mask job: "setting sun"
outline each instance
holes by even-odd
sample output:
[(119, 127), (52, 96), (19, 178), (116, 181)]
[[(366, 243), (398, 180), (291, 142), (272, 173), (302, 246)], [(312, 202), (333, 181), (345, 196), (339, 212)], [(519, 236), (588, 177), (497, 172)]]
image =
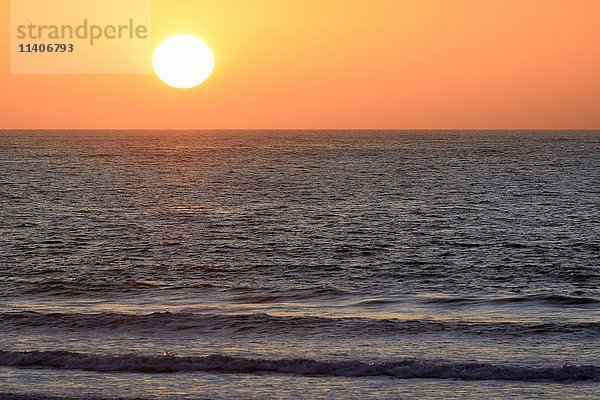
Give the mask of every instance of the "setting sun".
[(153, 61), (153, 68), (158, 77), (164, 82), (170, 86), (183, 89), (192, 88), (197, 86), (206, 80), (210, 75), (214, 67), (214, 57), (210, 48), (202, 40), (190, 35), (177, 35), (164, 40), (157, 48), (154, 54)]

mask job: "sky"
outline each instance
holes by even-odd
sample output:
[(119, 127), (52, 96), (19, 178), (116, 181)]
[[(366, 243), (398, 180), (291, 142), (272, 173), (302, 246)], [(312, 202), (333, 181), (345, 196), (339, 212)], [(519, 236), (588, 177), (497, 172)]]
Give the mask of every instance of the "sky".
[[(215, 68), (211, 77), (195, 89), (179, 90), (166, 85), (153, 74), (67, 75), (19, 75), (10, 73), (9, 28), (0, 30), (0, 129), (600, 129), (600, 0), (212, 0), (152, 0), (152, 48), (170, 36), (185, 33), (199, 37), (210, 46), (215, 56)], [(0, 0), (0, 26), (7, 27), (10, 21), (9, 0)]]

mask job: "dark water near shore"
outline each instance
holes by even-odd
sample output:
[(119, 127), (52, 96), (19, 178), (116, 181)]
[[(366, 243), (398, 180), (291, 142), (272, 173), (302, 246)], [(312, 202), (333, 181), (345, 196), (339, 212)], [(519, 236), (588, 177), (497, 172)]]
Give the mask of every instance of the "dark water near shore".
[(0, 396), (132, 397), (137, 398), (331, 398), (515, 398), (594, 398), (600, 391), (600, 132), (303, 132), (299, 131), (115, 132), (18, 132), (0, 131)]

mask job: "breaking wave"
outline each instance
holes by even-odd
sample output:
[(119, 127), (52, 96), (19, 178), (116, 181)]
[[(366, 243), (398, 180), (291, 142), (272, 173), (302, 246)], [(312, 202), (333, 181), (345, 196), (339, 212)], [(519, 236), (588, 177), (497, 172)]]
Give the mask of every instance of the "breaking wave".
[(568, 334), (579, 335), (600, 335), (600, 322), (542, 322), (538, 323), (518, 322), (483, 322), (387, 319), (381, 319), (354, 317), (282, 316), (275, 316), (263, 313), (253, 314), (204, 314), (159, 312), (147, 314), (103, 313), (90, 314), (22, 312), (0, 312), (0, 329), (6, 332), (15, 332), (31, 329), (39, 329), (67, 331), (108, 330), (114, 333), (142, 332), (155, 334), (162, 333), (188, 333), (198, 334), (215, 332), (269, 334), (295, 334), (302, 333), (311, 334), (344, 333), (361, 335), (422, 334), (441, 332), (463, 334), (518, 335)]
[(370, 377), (380, 376), (401, 379), (424, 378), (472, 380), (554, 381), (558, 382), (579, 381), (600, 381), (600, 367), (593, 365), (571, 365), (538, 367), (515, 365), (500, 365), (477, 362), (456, 362), (407, 359), (403, 360), (367, 362), (358, 360), (350, 361), (322, 361), (310, 359), (271, 359), (238, 357), (222, 355), (196, 356), (181, 357), (168, 354), (161, 356), (153, 356), (133, 354), (103, 355), (79, 353), (64, 351), (32, 351), (26, 352), (0, 351), (0, 366), (27, 368), (38, 368), (78, 370), (105, 372), (170, 373), (179, 372), (248, 373), (274, 373), (315, 376)]
[(423, 302), (428, 304), (451, 305), (473, 305), (496, 304), (512, 304), (531, 303), (549, 306), (590, 306), (600, 304), (600, 299), (597, 298), (551, 294), (535, 294), (537, 295), (512, 296), (493, 298), (465, 297), (434, 297), (425, 299)]

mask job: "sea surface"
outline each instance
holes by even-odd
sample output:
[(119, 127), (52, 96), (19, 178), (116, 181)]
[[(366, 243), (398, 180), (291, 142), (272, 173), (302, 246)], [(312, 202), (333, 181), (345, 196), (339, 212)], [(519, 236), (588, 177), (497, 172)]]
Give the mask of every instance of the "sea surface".
[(0, 131), (0, 399), (286, 399), (290, 398), (405, 399), (585, 399), (600, 398), (600, 132), (486, 131)]

